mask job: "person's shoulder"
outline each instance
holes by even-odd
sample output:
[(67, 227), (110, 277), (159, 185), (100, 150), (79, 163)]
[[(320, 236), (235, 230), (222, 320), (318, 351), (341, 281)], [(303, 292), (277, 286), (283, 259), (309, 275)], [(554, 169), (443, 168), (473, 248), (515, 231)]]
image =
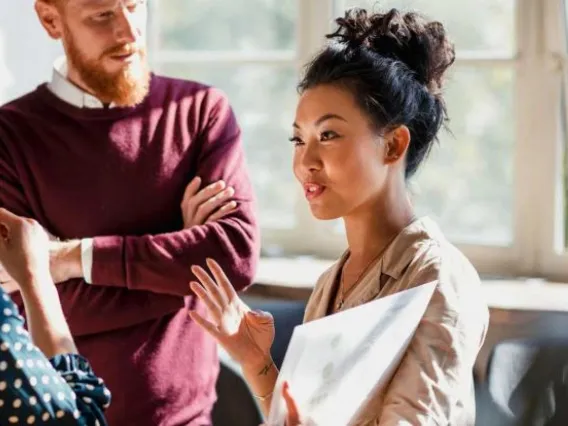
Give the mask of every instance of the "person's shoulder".
[(0, 106), (0, 116), (13, 116), (16, 114), (20, 115), (29, 113), (33, 113), (37, 109), (38, 101), (41, 97), (42, 88), (41, 86), (36, 89), (11, 100)]
[(409, 249), (410, 257), (405, 275), (418, 275), (429, 278), (431, 281), (450, 282), (454, 283), (458, 288), (467, 287), (479, 287), (481, 283), (480, 278), (475, 268), (466, 256), (454, 245), (446, 238), (440, 229), (432, 220), (426, 219), (419, 224), (420, 230)]
[(412, 258), (404, 274), (403, 280), (411, 287), (422, 284), (431, 283), (436, 283), (436, 289), (429, 309), (439, 315), (456, 323), (464, 325), (470, 324), (481, 325), (482, 330), (486, 328), (488, 320), (488, 309), (486, 301), (483, 296), (481, 280), (475, 268), (466, 256), (446, 238), (435, 224), (431, 223), (426, 226), (424, 234), (416, 244)]

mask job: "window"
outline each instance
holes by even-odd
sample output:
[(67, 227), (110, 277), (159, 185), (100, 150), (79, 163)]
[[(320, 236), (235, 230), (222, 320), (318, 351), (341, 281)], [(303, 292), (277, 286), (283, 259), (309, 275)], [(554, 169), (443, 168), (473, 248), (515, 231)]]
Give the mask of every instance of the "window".
[(302, 247), (302, 230), (311, 227), (306, 220), (309, 216), (300, 187), (296, 182), (291, 171), (293, 148), (288, 141), (294, 116), (297, 97), (296, 87), (302, 66), (321, 45), (324, 34), (328, 31), (333, 6), (331, 2), (292, 0), (169, 0), (151, 2), (150, 21), (150, 50), (152, 65), (157, 71), (168, 75), (201, 81), (218, 87), (227, 93), (242, 128), (248, 163), (259, 202), (264, 251), (271, 254), (311, 252), (316, 246)]
[(456, 45), (457, 61), (449, 76), (446, 88), (451, 133), (443, 133), (429, 161), (411, 183), (411, 190), (419, 213), (429, 215), (439, 222), (448, 237), (457, 244), (483, 274), (540, 276), (568, 281), (568, 259), (564, 253), (568, 237), (567, 188), (566, 156), (561, 144), (562, 109), (561, 104), (562, 70), (566, 72), (568, 53), (557, 46), (564, 46), (564, 0), (558, 0), (389, 0), (288, 0), (168, 0), (154, 3), (152, 14), (153, 64), (159, 71), (216, 85), (227, 92), (241, 122), (250, 169), (260, 202), (264, 254), (303, 254), (329, 257), (339, 255), (345, 244), (341, 224), (316, 221), (311, 216), (291, 171), (291, 148), (286, 141), (293, 118), (296, 99), (295, 87), (303, 65), (320, 48), (336, 17), (349, 7), (415, 9), (443, 22)]
[(290, 178), (286, 165), (290, 164), (292, 151), (286, 142), (297, 95), (293, 89), (297, 78), (296, 59), (298, 5), (291, 1), (269, 0), (168, 0), (154, 2), (151, 14), (152, 41), (151, 52), (154, 68), (167, 75), (200, 81), (220, 88), (227, 93), (233, 107), (238, 115), (246, 143), (249, 164), (259, 200), (263, 228), (294, 228), (296, 224), (294, 209), (296, 201), (294, 183)]
[[(431, 215), (483, 274), (540, 277), (568, 282), (568, 34), (567, 29), (568, 0), (305, 0), (150, 0), (149, 52), (152, 65), (157, 72), (210, 83), (227, 92), (242, 127), (248, 163), (258, 197), (265, 255), (291, 254), (336, 257), (345, 245), (341, 224), (313, 220), (290, 168), (293, 149), (288, 142), (297, 96), (295, 88), (303, 66), (324, 43), (324, 35), (333, 28), (333, 19), (349, 7), (416, 9), (443, 22), (456, 44), (458, 58), (448, 78), (446, 93), (452, 134), (443, 133), (428, 163), (411, 182), (410, 189), (419, 213)], [(47, 39), (29, 2), (5, 2), (9, 13), (0, 14), (0, 103), (16, 97), (50, 77), (53, 58), (62, 52), (58, 44)], [(33, 67), (29, 55), (20, 54), (34, 48)]]
[[(515, 173), (516, 125), (515, 104), (518, 69), (518, 53), (523, 47), (515, 34), (516, 0), (453, 1), (449, 0), (384, 0), (379, 3), (382, 10), (394, 7), (404, 10), (415, 10), (442, 22), (455, 44), (457, 59), (447, 78), (445, 96), (450, 117), (449, 132), (442, 130), (439, 143), (434, 149), (428, 161), (411, 183), (411, 190), (418, 213), (429, 215), (439, 223), (450, 240), (459, 245), (484, 271), (500, 273), (502, 268), (484, 264), (490, 259), (508, 260), (515, 242)], [(338, 2), (338, 15), (345, 7), (362, 6), (372, 10), (378, 8), (376, 1), (345, 0)]]

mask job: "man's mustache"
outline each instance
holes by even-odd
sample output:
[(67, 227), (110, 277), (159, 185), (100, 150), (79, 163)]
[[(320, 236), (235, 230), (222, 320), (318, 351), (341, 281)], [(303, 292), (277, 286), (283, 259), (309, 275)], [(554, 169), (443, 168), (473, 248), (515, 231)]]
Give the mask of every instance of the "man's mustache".
[(127, 44), (123, 45), (114, 46), (108, 49), (104, 52), (102, 56), (120, 56), (129, 55), (135, 53), (140, 53), (141, 49), (137, 45), (133, 44)]

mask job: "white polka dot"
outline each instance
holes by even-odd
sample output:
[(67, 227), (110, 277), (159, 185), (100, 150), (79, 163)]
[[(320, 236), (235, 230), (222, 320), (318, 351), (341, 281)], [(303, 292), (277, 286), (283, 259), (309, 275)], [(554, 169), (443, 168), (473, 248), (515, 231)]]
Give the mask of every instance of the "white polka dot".
[(28, 359), (26, 363), (28, 367), (28, 368), (32, 368), (34, 367), (34, 363), (33, 360), (29, 359)]
[(1, 381), (3, 382), (0, 382), (0, 391), (2, 391), (6, 389), (7, 385), (5, 381)]
[(34, 345), (30, 343), (27, 343), (26, 348), (26, 350), (31, 352), (34, 348)]
[(90, 391), (94, 391), (94, 389), (95, 389), (93, 385), (89, 384), (87, 384), (86, 387), (86, 389)]
[(22, 402), (20, 399), (15, 399), (13, 402), (13, 407), (15, 408), (19, 408), (21, 406)]
[(35, 396), (31, 396), (29, 399), (29, 404), (33, 406), (34, 405), (37, 403), (37, 398)]
[(80, 417), (80, 412), (77, 410), (76, 409), (73, 413), (73, 417), (76, 419), (79, 419)]
[(9, 308), (5, 308), (3, 311), (4, 315), (7, 316), (11, 316), (13, 312)]
[(65, 379), (69, 382), (71, 382), (73, 380), (73, 376), (72, 375), (69, 375), (65, 376)]
[(42, 376), (41, 381), (42, 379), (42, 383), (47, 385), (49, 382), (49, 377), (47, 376)]
[(42, 420), (45, 421), (49, 420), (50, 416), (51, 415), (47, 412), (45, 412), (42, 416)]
[(14, 349), (15, 351), (19, 351), (21, 350), (23, 345), (21, 344), (23, 343), (17, 342), (14, 345)]
[(6, 370), (8, 365), (6, 361), (2, 361), (1, 363), (0, 361), (0, 371), (4, 371)]
[(74, 394), (76, 393), (72, 391), (71, 394), (71, 398), (74, 400), (78, 399), (77, 398), (76, 394)]
[(8, 302), (9, 300), (9, 296), (8, 298), (7, 294), (3, 294), (2, 296), (4, 300)]
[(58, 410), (56, 414), (56, 417), (60, 419), (60, 418), (64, 417), (65, 413), (63, 410)]
[(15, 364), (15, 367), (18, 369), (22, 369), (24, 365), (24, 362), (21, 360), (17, 360)]
[(0, 345), (0, 350), (5, 351), (7, 351), (8, 350), (10, 346), (9, 343), (5, 342)]
[(51, 395), (47, 393), (45, 395), (44, 393), (43, 400), (46, 402), (50, 402), (51, 400)]
[(61, 401), (63, 401), (65, 398), (65, 396), (63, 392), (59, 392), (57, 395), (58, 399)]
[(14, 382), (14, 386), (17, 390), (18, 389), (22, 386), (22, 380), (18, 378)]
[(110, 391), (105, 387), (103, 392), (106, 396), (110, 396)]
[(100, 426), (100, 424), (98, 420), (96, 420), (95, 425), (96, 426)]
[(14, 424), (18, 423), (19, 420), (17, 416), (13, 416), (9, 417), (8, 421), (12, 424)]
[(103, 385), (104, 383), (102, 379), (100, 378), (97, 379), (99, 385)]
[(35, 416), (31, 415), (27, 418), (27, 424), (34, 424), (35, 422)]
[(11, 329), (11, 328), (9, 324), (3, 324), (1, 328), (1, 331), (5, 333), (9, 333)]
[(29, 381), (30, 385), (35, 386), (37, 385), (37, 378), (33, 376), (31, 376)]
[(105, 403), (103, 406), (104, 409), (107, 409), (110, 405), (110, 403)]
[(84, 402), (88, 404), (92, 403), (92, 399), (88, 397), (84, 397), (82, 398)]

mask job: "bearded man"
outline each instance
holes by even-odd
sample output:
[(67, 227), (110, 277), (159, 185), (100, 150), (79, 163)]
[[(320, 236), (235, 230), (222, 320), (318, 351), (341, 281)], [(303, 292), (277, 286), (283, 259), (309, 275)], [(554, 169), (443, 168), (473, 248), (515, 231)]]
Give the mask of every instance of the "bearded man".
[[(253, 195), (245, 164), (240, 130), (226, 97), (216, 89), (201, 84), (155, 75), (148, 70), (145, 47), (147, 6), (144, 0), (35, 0), (35, 10), (48, 35), (64, 44), (65, 57), (56, 62), (51, 81), (0, 108), (0, 205), (18, 215), (35, 218), (54, 236), (51, 249), (51, 273), (58, 286), (61, 300), (78, 347), (112, 392), (112, 403), (107, 413), (110, 426), (210, 425), (218, 367), (216, 344), (187, 316), (188, 309), (206, 312), (189, 288), (191, 264), (205, 264), (206, 257), (222, 261), (232, 283), (240, 290), (252, 282), (259, 252), (259, 234), (255, 216)], [(13, 282), (0, 266), (0, 280), (7, 289)], [(23, 307), (16, 290), (13, 298)]]

